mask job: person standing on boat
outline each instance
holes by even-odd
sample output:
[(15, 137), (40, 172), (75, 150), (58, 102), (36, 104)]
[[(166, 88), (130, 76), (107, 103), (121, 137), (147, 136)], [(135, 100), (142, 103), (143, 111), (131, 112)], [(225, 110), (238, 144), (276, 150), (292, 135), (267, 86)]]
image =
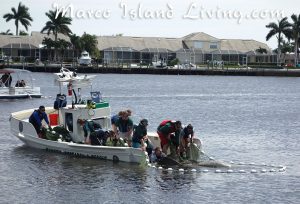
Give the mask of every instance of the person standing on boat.
[(129, 117), (130, 117), (132, 113), (133, 112), (129, 109), (125, 111), (121, 111), (117, 114), (112, 116), (111, 118), (111, 122), (112, 128), (113, 130), (117, 128), (115, 124), (116, 124), (116, 122), (120, 117), (122, 115), (126, 113), (124, 112), (127, 112)]
[(113, 128), (113, 130), (119, 138), (121, 138), (127, 140), (128, 147), (129, 146), (131, 146), (132, 135), (133, 131), (133, 122), (129, 116), (131, 114), (126, 111), (121, 111), (119, 115), (119, 118), (116, 120), (115, 125)]
[(187, 148), (189, 147), (190, 143), (192, 143), (194, 135), (193, 125), (189, 124), (188, 125), (184, 127), (181, 131), (179, 136), (180, 140), (180, 156), (183, 157), (185, 153), (186, 156), (187, 154)]
[(171, 142), (171, 137), (179, 135), (181, 128), (181, 121), (179, 121), (165, 120), (161, 122), (157, 129), (157, 133), (160, 139), (162, 150), (166, 155)]
[(29, 118), (29, 122), (33, 125), (39, 137), (42, 138), (42, 134), (41, 136), (42, 130), (42, 120), (44, 120), (47, 124), (49, 127), (49, 121), (46, 113), (45, 112), (45, 108), (44, 106), (40, 106), (38, 110), (34, 110), (34, 111)]
[(117, 114), (112, 116), (111, 119), (111, 125), (113, 130), (118, 128), (116, 126), (116, 122), (120, 117), (120, 116), (124, 114), (124, 111), (121, 111)]
[(133, 132), (132, 143), (132, 147), (137, 148), (143, 148), (141, 149), (148, 152), (149, 158), (151, 154), (153, 149), (153, 146), (148, 138), (147, 133), (148, 120), (146, 119), (142, 119), (139, 124), (140, 125), (135, 126)]
[(1, 79), (2, 83), (5, 83), (3, 84), (7, 87), (10, 87), (11, 86), (12, 78), (10, 74), (11, 73), (6, 73), (2, 75)]

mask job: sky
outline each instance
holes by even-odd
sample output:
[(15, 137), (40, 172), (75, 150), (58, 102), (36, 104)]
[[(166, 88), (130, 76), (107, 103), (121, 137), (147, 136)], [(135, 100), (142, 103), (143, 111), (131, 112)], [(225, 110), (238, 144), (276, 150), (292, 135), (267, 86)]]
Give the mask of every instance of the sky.
[[(41, 31), (48, 19), (45, 13), (50, 10), (63, 9), (67, 9), (66, 16), (72, 17), (72, 24), (70, 27), (73, 33), (81, 36), (84, 32), (100, 36), (122, 34), (126, 36), (149, 37), (172, 37), (179, 38), (195, 32), (203, 32), (220, 39), (253, 39), (267, 44), (273, 49), (277, 48), (276, 37), (266, 41), (266, 36), (269, 29), (264, 27), (271, 22), (276, 22), (284, 16), (290, 17), (293, 13), (300, 15), (300, 5), (299, 0), (251, 0), (247, 1), (237, 0), (201, 0), (109, 0), (21, 0), (1, 0), (0, 5), (0, 32), (4, 32), (9, 29), (15, 34), (15, 28), (14, 21), (6, 22), (2, 15), (11, 12), (12, 7), (18, 8), (19, 1), (29, 8), (29, 12), (33, 20), (28, 30), (29, 34), (33, 31)], [(24, 26), (19, 26), (19, 30), (25, 30)]]

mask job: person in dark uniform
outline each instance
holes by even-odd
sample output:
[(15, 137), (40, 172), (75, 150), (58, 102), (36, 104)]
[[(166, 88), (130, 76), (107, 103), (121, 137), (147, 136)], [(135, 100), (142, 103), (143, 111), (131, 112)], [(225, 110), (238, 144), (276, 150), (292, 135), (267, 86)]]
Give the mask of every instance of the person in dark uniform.
[(42, 137), (41, 132), (42, 134), (42, 120), (46, 120), (45, 121), (48, 125), (49, 127), (49, 121), (46, 113), (45, 112), (45, 108), (44, 106), (40, 106), (38, 110), (34, 110), (34, 111), (29, 118), (29, 122), (33, 125), (39, 137)]
[(3, 84), (7, 87), (10, 87), (11, 86), (12, 78), (10, 74), (11, 73), (4, 73), (6, 74), (2, 75), (1, 79), (2, 83), (5, 83)]
[(104, 129), (100, 129), (90, 134), (90, 137), (91, 145), (101, 145), (106, 146), (106, 143), (108, 138), (113, 136), (114, 134), (114, 132), (112, 130), (108, 131), (102, 130)]

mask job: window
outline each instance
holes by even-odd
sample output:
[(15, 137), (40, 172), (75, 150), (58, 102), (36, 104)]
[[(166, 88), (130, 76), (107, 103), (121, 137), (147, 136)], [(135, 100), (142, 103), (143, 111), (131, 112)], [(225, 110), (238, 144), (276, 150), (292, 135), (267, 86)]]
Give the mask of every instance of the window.
[(216, 43), (211, 43), (210, 45), (210, 49), (217, 49), (218, 48), (218, 44)]
[(194, 42), (194, 48), (197, 49), (202, 49), (203, 47), (203, 43), (199, 41), (195, 41), (197, 42)]

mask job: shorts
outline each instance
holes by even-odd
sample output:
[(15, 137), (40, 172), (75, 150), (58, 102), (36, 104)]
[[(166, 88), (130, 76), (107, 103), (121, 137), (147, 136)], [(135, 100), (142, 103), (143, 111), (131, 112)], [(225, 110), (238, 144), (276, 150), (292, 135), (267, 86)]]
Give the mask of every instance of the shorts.
[(169, 141), (167, 137), (167, 136), (160, 132), (157, 132), (160, 139), (161, 144), (161, 148), (162, 147), (167, 144), (169, 143)]

